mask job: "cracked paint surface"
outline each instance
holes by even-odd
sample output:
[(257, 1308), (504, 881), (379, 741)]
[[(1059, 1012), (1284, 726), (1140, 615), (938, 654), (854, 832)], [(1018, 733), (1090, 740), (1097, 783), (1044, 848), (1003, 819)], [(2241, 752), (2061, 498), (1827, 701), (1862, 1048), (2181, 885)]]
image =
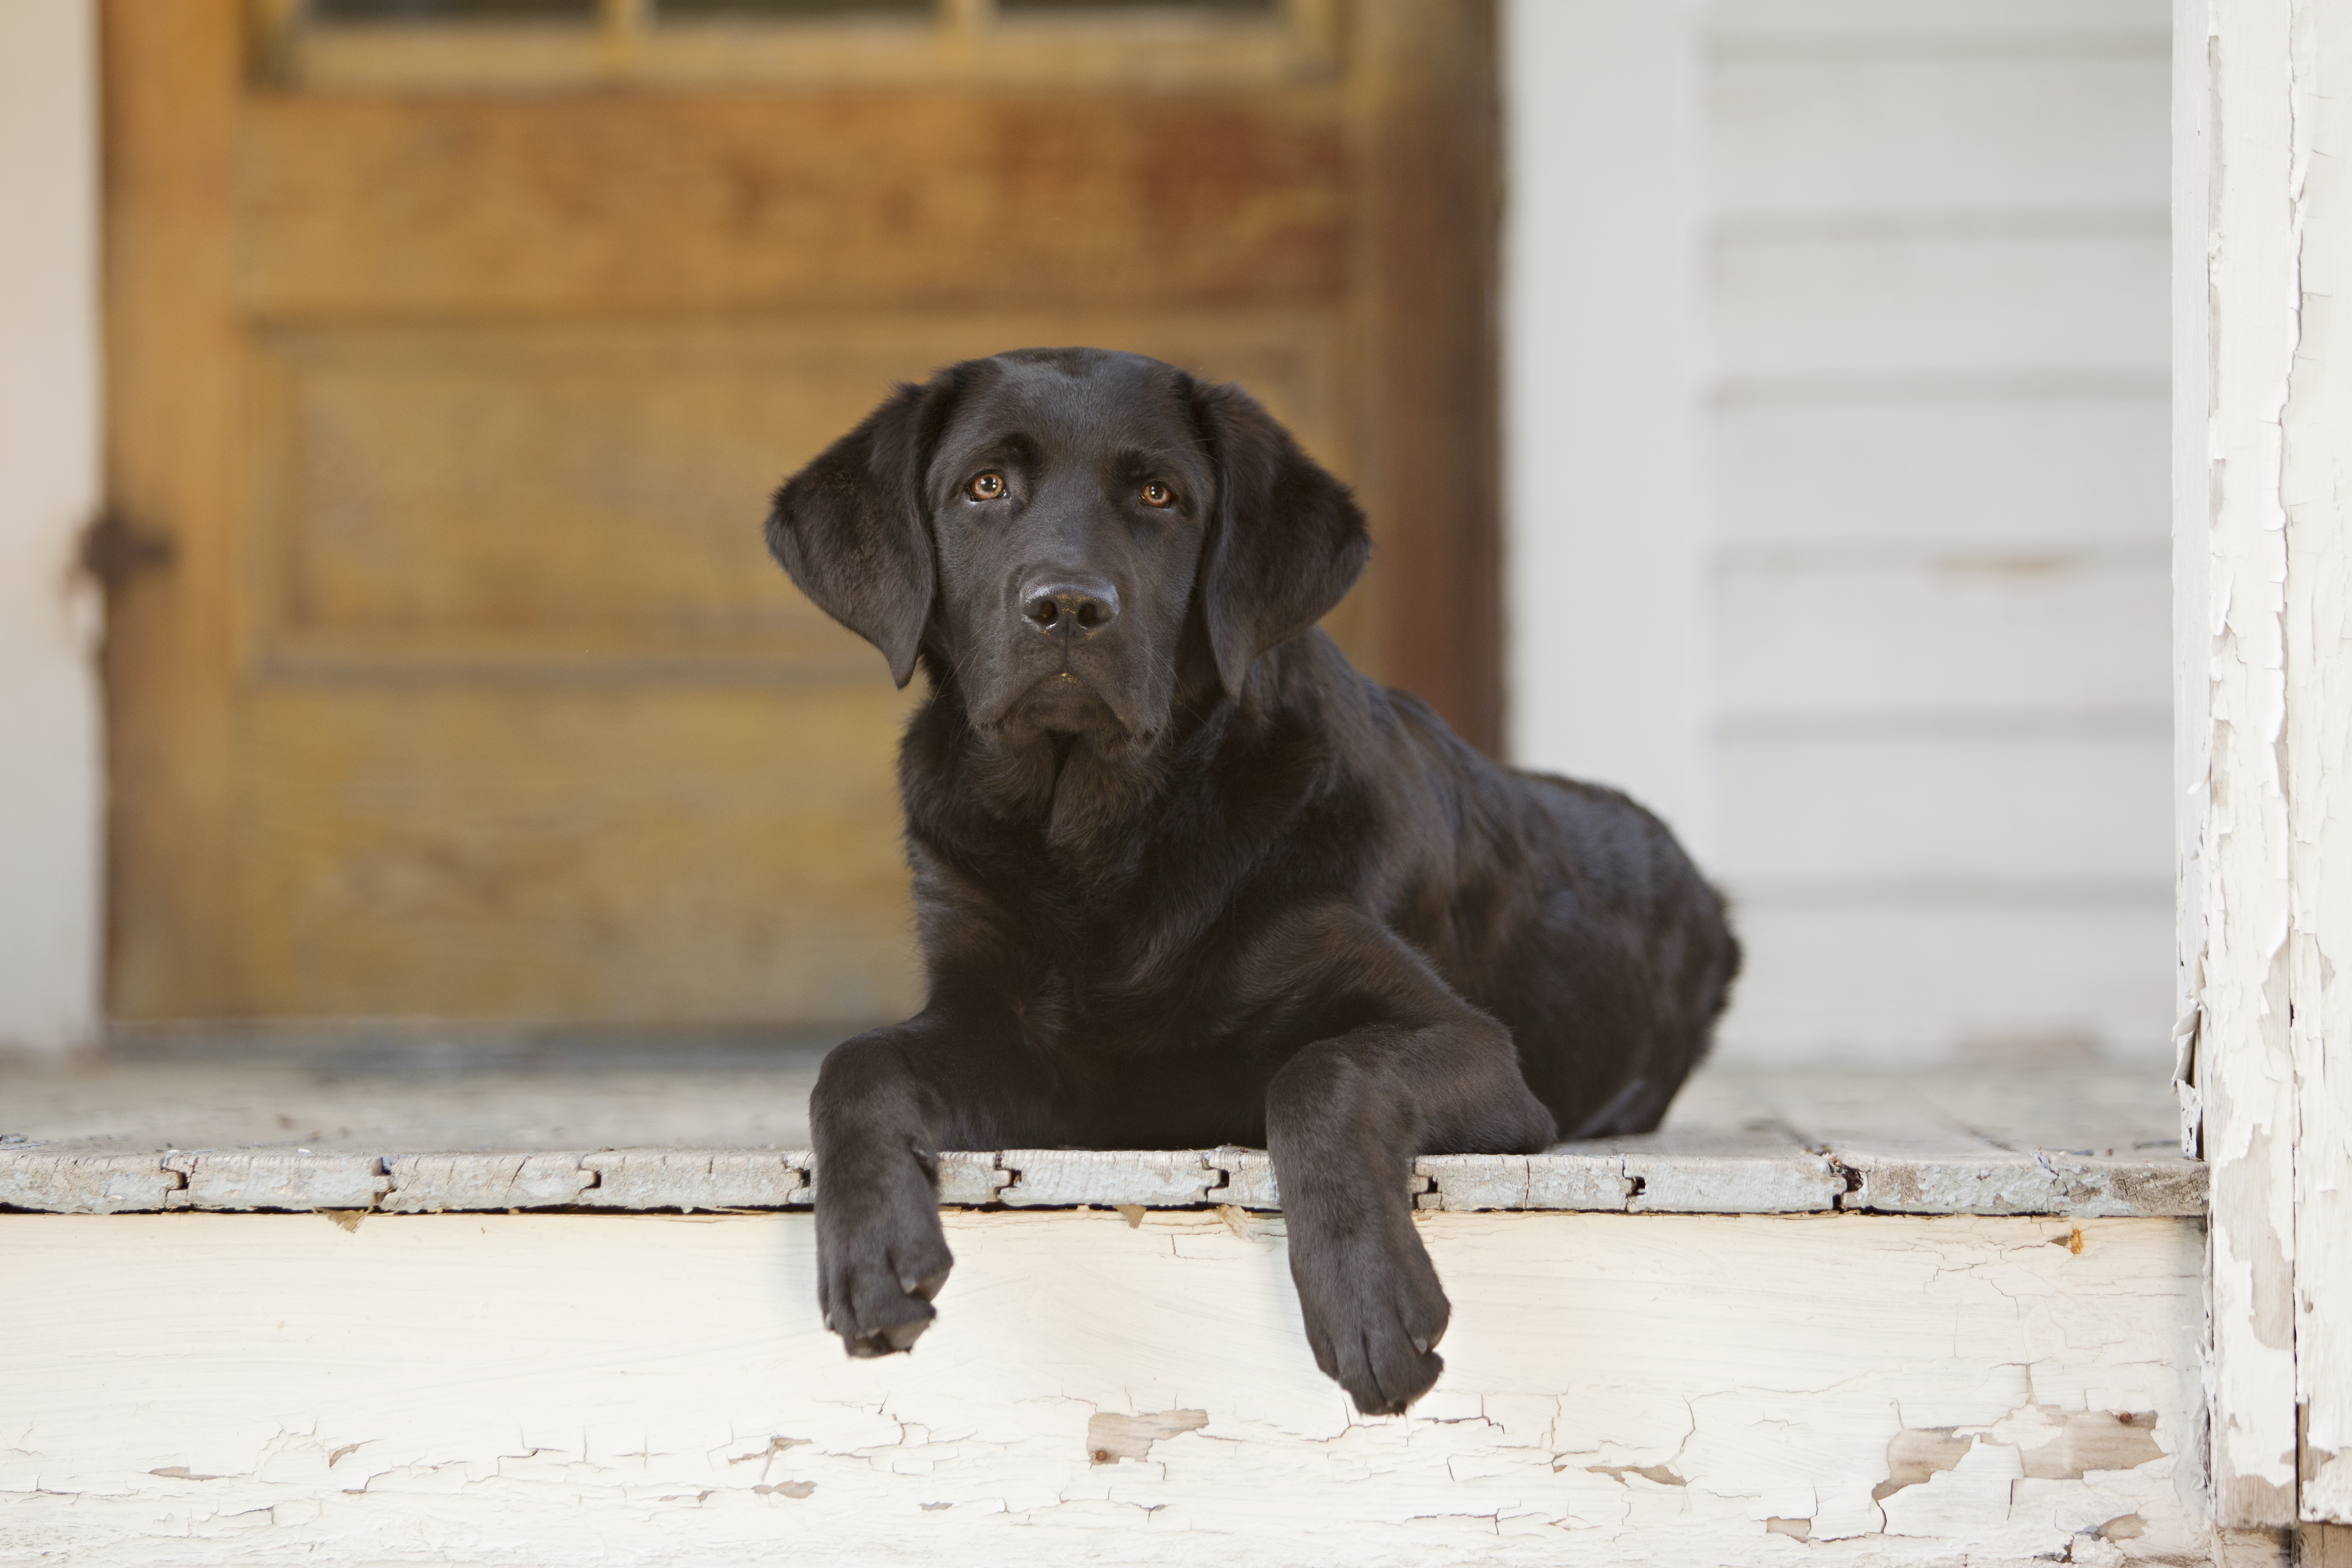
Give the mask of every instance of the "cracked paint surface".
[[(1410, 1417), (1362, 1420), (1314, 1369), (1298, 1321), (1278, 1215), (1020, 1211), (949, 1215), (959, 1267), (913, 1356), (851, 1363), (816, 1323), (807, 1216), (380, 1215), (354, 1232), (315, 1215), (0, 1218), (0, 1270), (45, 1280), (0, 1349), (0, 1559), (120, 1564), (671, 1563), (1998, 1563), (2210, 1561), (2194, 1471), (2201, 1228), (2191, 1220), (1426, 1214), (1418, 1222), (1455, 1303), (1444, 1379)], [(1952, 1460), (1876, 1497), (1918, 1433)]]
[(2215, 1496), (2221, 1522), (2235, 1528), (2352, 1520), (2352, 1469), (2335, 1454), (2352, 1436), (2352, 989), (2336, 973), (2352, 943), (2352, 553), (2346, 486), (2352, 432), (2352, 319), (2339, 306), (2352, 281), (2351, 20), (2325, 0), (2203, 1), (2178, 10), (2179, 141), (2175, 163), (2184, 279), (2200, 290), (2175, 300), (2187, 331), (2179, 406), (2204, 418), (2179, 432), (2193, 461), (2177, 475), (2181, 594), (2203, 622), (2181, 626), (2184, 819), (2182, 971), (2189, 984), (2181, 1064), (2212, 1173), (2210, 1401)]

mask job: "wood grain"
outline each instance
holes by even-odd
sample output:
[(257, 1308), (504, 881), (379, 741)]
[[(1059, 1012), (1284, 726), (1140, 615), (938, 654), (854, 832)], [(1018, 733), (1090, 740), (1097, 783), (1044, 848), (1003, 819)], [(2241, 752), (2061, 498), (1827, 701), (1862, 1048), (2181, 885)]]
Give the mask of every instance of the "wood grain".
[(1423, 692), (1475, 740), (1491, 737), (1496, 696), (1484, 235), (1492, 200), (1485, 0), (1435, 6), (1354, 0), (1346, 30), (1322, 0), (1225, 38), (1279, 68), (1131, 91), (1090, 70), (1110, 34), (1057, 54), (1055, 24), (1006, 21), (989, 37), (1033, 41), (1044, 76), (730, 79), (701, 33), (643, 37), (627, 6), (606, 17), (646, 48), (631, 89), (467, 75), (465, 29), (337, 33), (344, 65), (382, 45), (399, 69), (374, 84), (316, 82), (236, 0), (107, 10), (114, 491), (131, 521), (176, 541), (176, 564), (118, 595), (109, 666), (115, 806), (113, 1011), (130, 1019), (287, 1016), (863, 1024), (911, 1005), (914, 970), (889, 761), (903, 707), (868, 651), (810, 607), (762, 556), (757, 528), (771, 488), (904, 378), (1021, 343), (1092, 342), (1142, 351), (1253, 388), (1370, 501), (1380, 563), (1330, 626), (1364, 669)]
[(1271, 302), (1331, 299), (1348, 284), (1349, 167), (1339, 99), (1328, 89), (1219, 100), (886, 94), (357, 98), (290, 95), (255, 98), (243, 119), (239, 157), (240, 303), (257, 314), (891, 304)]
[(135, 579), (110, 597), (103, 668), (108, 716), (109, 1012), (217, 1014), (238, 1011), (232, 913), (238, 875), (232, 850), (236, 762), (232, 729), (238, 497), (237, 324), (230, 306), (236, 93), (243, 58), (237, 0), (199, 0), (163, 6), (110, 0), (101, 12), (105, 171), (106, 481), (110, 507), (143, 531), (171, 541), (171, 567)]

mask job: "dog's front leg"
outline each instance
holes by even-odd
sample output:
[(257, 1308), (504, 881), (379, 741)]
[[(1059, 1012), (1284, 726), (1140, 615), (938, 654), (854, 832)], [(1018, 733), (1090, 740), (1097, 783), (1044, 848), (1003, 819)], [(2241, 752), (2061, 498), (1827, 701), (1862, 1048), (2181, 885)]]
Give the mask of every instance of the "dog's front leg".
[[(1290, 1263), (1311, 1348), (1320, 1368), (1344, 1388), (1364, 1414), (1399, 1414), (1433, 1385), (1444, 1363), (1435, 1352), (1451, 1309), (1413, 1225), (1407, 1186), (1412, 1158), (1429, 1152), (1528, 1152), (1546, 1148), (1557, 1135), (1552, 1117), (1526, 1088), (1509, 1031), (1455, 995), (1402, 943), (1379, 931), (1343, 943), (1341, 955), (1359, 961), (1335, 966), (1381, 991), (1392, 1020), (1368, 1024), (1304, 1047), (1276, 1074), (1267, 1089), (1267, 1136), (1286, 1221)], [(1374, 1000), (1359, 992), (1344, 1000), (1353, 1012)]]
[(932, 1302), (953, 1264), (938, 1212), (937, 1157), (945, 1138), (958, 1146), (996, 1147), (1019, 1139), (1047, 1099), (1033, 1068), (1005, 1031), (928, 1012), (909, 1021), (855, 1037), (827, 1055), (811, 1100), (820, 1301), (825, 1326), (840, 1335), (852, 1356), (871, 1357), (908, 1350), (937, 1315)]

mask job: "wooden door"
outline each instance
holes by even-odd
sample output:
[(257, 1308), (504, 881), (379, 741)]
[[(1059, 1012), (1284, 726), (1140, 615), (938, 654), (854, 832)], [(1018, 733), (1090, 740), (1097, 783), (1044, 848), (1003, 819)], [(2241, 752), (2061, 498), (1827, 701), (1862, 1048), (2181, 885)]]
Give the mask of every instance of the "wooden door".
[(1482, 744), (1496, 731), (1486, 300), (1492, 216), (1491, 41), (1486, 0), (1234, 0), (1141, 10), (1114, 3), (748, 0), (110, 0), (104, 13), (110, 372), (112, 1005), (119, 1017), (342, 1016), (850, 1024), (907, 1010), (915, 980), (891, 760), (905, 706), (873, 651), (824, 619), (763, 556), (758, 529), (770, 489), (901, 380), (958, 358), (1036, 342), (1129, 347), (1248, 384), (1366, 495), (1381, 548), (1333, 627), (1368, 670), (1422, 690)]

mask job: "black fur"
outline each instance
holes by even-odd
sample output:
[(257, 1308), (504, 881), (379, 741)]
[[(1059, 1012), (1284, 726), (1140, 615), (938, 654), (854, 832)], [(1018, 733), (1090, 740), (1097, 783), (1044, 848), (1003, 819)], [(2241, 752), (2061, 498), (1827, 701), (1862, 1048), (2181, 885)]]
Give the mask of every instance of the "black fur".
[(766, 529), (772, 551), (817, 605), (880, 647), (902, 686), (919, 658), (931, 690), (906, 733), (899, 771), (929, 988), (922, 1013), (847, 1041), (825, 1059), (813, 1101), (822, 1309), (854, 1355), (905, 1350), (925, 1328), (951, 1261), (936, 1212), (936, 1151), (1031, 1146), (1269, 1148), (1283, 1193), (1292, 1268), (1317, 1362), (1368, 1413), (1402, 1411), (1434, 1383), (1449, 1306), (1410, 1219), (1405, 1176), (1420, 1153), (1538, 1152), (1562, 1136), (1649, 1131), (1705, 1049), (1739, 961), (1721, 902), (1658, 820), (1614, 791), (1496, 767), (1457, 740), (1421, 701), (1360, 678), (1316, 626), (1363, 568), (1370, 542), (1351, 497), (1245, 394), (1131, 354), (1026, 350), (956, 366), (898, 395), (781, 489)]

